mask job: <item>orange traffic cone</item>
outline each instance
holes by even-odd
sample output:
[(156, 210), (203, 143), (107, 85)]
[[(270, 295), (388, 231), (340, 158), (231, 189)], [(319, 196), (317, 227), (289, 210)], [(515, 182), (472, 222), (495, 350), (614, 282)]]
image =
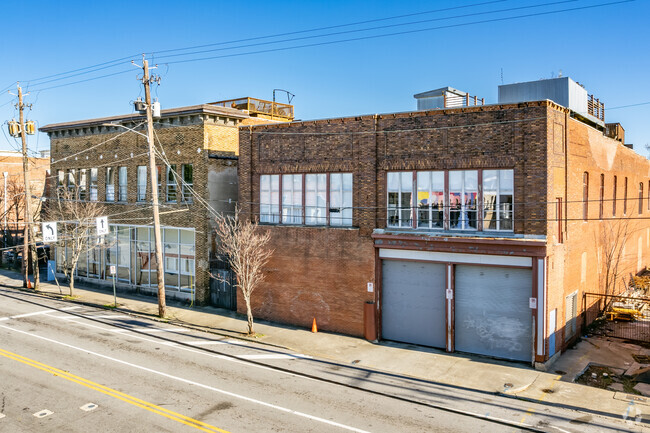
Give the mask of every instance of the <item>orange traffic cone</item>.
[(28, 289), (32, 289), (32, 286), (29, 278), (27, 278), (27, 287)]
[(316, 321), (314, 317), (313, 319), (312, 328), (312, 332), (315, 333), (317, 333), (318, 332), (317, 327)]

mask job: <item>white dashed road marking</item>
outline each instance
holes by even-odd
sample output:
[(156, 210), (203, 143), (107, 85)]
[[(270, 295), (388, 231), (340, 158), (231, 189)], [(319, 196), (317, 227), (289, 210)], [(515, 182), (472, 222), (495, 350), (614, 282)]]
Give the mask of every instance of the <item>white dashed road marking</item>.
[(151, 329), (149, 328), (137, 328), (138, 331), (143, 332), (151, 333), (164, 332), (187, 332), (190, 330), (182, 328), (176, 329), (156, 328)]
[(88, 403), (78, 408), (84, 411), (91, 411), (97, 408), (98, 407), (96, 404), (92, 403)]
[(0, 413), (0, 419), (4, 418), (6, 416), (4, 414)]
[(54, 413), (50, 410), (44, 409), (32, 415), (37, 418), (43, 418), (52, 414)]

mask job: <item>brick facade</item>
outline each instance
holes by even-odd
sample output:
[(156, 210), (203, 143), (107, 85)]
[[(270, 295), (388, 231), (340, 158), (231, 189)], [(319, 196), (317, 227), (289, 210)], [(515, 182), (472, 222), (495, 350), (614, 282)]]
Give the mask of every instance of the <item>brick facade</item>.
[[(618, 175), (618, 217), (622, 215), (623, 180), (628, 177), (628, 216), (638, 214), (637, 198), (639, 182), (645, 182), (643, 212), (650, 213), (647, 206), (650, 170), (648, 161), (591, 126), (571, 117), (570, 111), (550, 101), (509, 104), (295, 122), (289, 124), (243, 127), (240, 135), (239, 198), (243, 211), (257, 218), (260, 211), (260, 176), (270, 174), (353, 172), (353, 228), (269, 225), (275, 254), (268, 266), (266, 280), (253, 297), (257, 317), (305, 326), (315, 317), (321, 329), (357, 335), (363, 335), (363, 304), (367, 301), (380, 301), (380, 261), (373, 250), (382, 247), (448, 252), (531, 257), (533, 273), (545, 280), (545, 287), (537, 287), (539, 281), (534, 277), (532, 293), (539, 298), (542, 311), (533, 311), (536, 329), (535, 346), (539, 342), (544, 349), (536, 351), (535, 361), (548, 360), (548, 313), (557, 308), (556, 351), (566, 347), (564, 331), (565, 297), (578, 289), (579, 302), (584, 291), (600, 292), (598, 251), (602, 248), (596, 236), (604, 222), (598, 219), (599, 201), (589, 201), (587, 222), (582, 220), (583, 172), (589, 172), (589, 199), (599, 199), (599, 174), (605, 174), (605, 200), (611, 199), (612, 177)], [(387, 228), (387, 173), (392, 171), (455, 170), (513, 169), (514, 175), (514, 228), (511, 233), (429, 231)], [(626, 273), (635, 274), (647, 264), (650, 241), (650, 223), (636, 219), (634, 223), (636, 232), (626, 252), (623, 265)], [(557, 221), (557, 198), (562, 198), (562, 221)], [(368, 282), (374, 283), (379, 293), (368, 293)], [(611, 201), (605, 201), (606, 213), (611, 214)], [(562, 229), (563, 243), (559, 243), (559, 225)]]
[[(162, 111), (162, 118), (155, 121), (154, 136), (157, 151), (163, 152), (168, 163), (175, 166), (180, 176), (182, 164), (193, 164), (193, 189), (196, 195), (189, 201), (181, 200), (182, 187), (177, 185), (177, 202), (168, 202), (165, 196), (166, 164), (159, 156), (156, 163), (160, 170), (160, 180), (163, 192), (160, 196), (160, 219), (162, 227), (195, 228), (195, 302), (204, 303), (209, 302), (210, 259), (214, 251), (213, 229), (215, 212), (222, 213), (233, 212), (237, 197), (237, 181), (238, 125), (249, 120), (248, 115), (239, 110), (203, 105)], [(55, 192), (57, 184), (57, 171), (98, 168), (97, 200), (104, 203), (110, 224), (124, 224), (150, 226), (152, 222), (148, 145), (145, 137), (120, 127), (105, 126), (110, 123), (118, 123), (146, 134), (143, 116), (132, 115), (46, 126), (40, 129), (49, 134), (51, 142), (52, 165), (51, 188)], [(137, 201), (137, 166), (147, 166), (147, 187), (145, 200)], [(115, 202), (106, 202), (106, 167), (115, 168)], [(119, 167), (127, 167), (127, 200), (121, 203), (118, 193)], [(168, 290), (166, 296), (187, 299), (188, 295)], [(142, 292), (155, 293), (155, 288), (143, 288)], [(204, 201), (213, 209), (207, 209)]]

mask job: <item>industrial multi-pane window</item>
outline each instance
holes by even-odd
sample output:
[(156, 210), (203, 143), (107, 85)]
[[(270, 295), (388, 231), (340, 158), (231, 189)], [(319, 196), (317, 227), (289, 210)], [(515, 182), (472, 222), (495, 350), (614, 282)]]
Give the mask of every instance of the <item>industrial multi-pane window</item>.
[(267, 223), (279, 223), (279, 175), (262, 175), (260, 178), (260, 222)]
[(302, 190), (302, 175), (290, 175), (282, 175), (282, 223), (287, 224), (303, 224)]
[(514, 184), (513, 175), (513, 170), (484, 170), (483, 175), (483, 228), (485, 230), (512, 230), (513, 210), (513, 188)]
[(353, 184), (352, 173), (332, 173), (330, 176), (330, 190), (329, 215), (330, 225), (337, 226), (352, 226), (353, 214), (353, 201), (352, 194)]
[(106, 201), (115, 201), (115, 195), (114, 174), (114, 167), (107, 167), (106, 172)]
[(327, 221), (327, 174), (305, 174), (305, 224), (310, 225), (325, 225)]
[(450, 229), (477, 230), (477, 209), (478, 187), (478, 173), (475, 169), (470, 171), (449, 171), (449, 185)]
[(74, 169), (69, 169), (67, 173), (67, 187), (70, 198), (74, 197), (75, 193), (76, 185), (76, 170)]
[(182, 188), (182, 200), (186, 202), (192, 202), (193, 175), (193, 164), (182, 164), (182, 177), (183, 181)]
[(411, 227), (413, 219), (413, 206), (412, 202), (413, 188), (413, 172), (389, 172), (387, 178), (388, 202), (388, 225), (394, 227)]
[(147, 178), (147, 166), (137, 166), (137, 196), (136, 200), (141, 202), (146, 200)]
[(177, 202), (177, 194), (176, 171), (176, 165), (172, 164), (167, 167), (167, 173), (166, 180), (167, 178), (166, 189), (166, 201), (171, 202)]
[(90, 200), (93, 201), (97, 201), (98, 197), (97, 198), (98, 184), (98, 169), (96, 168), (91, 168), (90, 171)]
[(65, 179), (65, 172), (62, 170), (58, 170), (57, 175), (57, 189), (59, 193), (59, 194), (63, 192)]
[(119, 201), (123, 202), (127, 202), (127, 196), (128, 192), (127, 185), (127, 167), (119, 167), (118, 179), (119, 187), (118, 194), (119, 192)]
[(79, 199), (82, 200), (86, 200), (87, 198), (87, 170), (85, 169), (80, 169), (79, 172)]
[[(442, 171), (395, 172), (388, 173), (387, 178), (388, 203), (387, 222), (388, 227), (414, 227), (428, 229), (442, 229), (446, 227), (453, 230), (477, 230), (479, 218), (479, 170), (453, 170), (448, 172)], [(482, 186), (482, 209), (483, 229), (497, 231), (513, 231), (514, 175), (512, 168), (504, 170), (483, 170)], [(412, 190), (416, 190), (415, 205), (412, 203)], [(415, 206), (417, 206), (416, 223), (413, 222)]]
[(418, 227), (423, 228), (444, 228), (444, 204), (445, 200), (444, 187), (444, 171), (426, 171), (417, 173), (417, 195), (418, 217)]
[[(312, 225), (352, 226), (352, 173), (316, 173), (318, 174), (274, 175), (260, 175), (260, 223), (275, 223), (292, 224), (302, 224), (304, 215), (304, 224)], [(282, 194), (282, 213), (280, 213), (280, 190)], [(304, 183), (304, 206), (302, 200), (303, 196), (303, 181)]]

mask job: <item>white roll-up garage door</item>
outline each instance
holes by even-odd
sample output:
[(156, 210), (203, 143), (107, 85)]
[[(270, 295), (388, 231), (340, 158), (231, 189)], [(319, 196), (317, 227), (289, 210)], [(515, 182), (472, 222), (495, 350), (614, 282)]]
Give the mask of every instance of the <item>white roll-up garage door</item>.
[(457, 265), (455, 271), (455, 350), (515, 360), (532, 361), (532, 315), (528, 300), (532, 295), (532, 277), (530, 269)]
[(421, 262), (389, 260), (382, 260), (382, 338), (386, 339), (435, 347), (444, 348), (446, 339), (445, 292), (445, 265)]

